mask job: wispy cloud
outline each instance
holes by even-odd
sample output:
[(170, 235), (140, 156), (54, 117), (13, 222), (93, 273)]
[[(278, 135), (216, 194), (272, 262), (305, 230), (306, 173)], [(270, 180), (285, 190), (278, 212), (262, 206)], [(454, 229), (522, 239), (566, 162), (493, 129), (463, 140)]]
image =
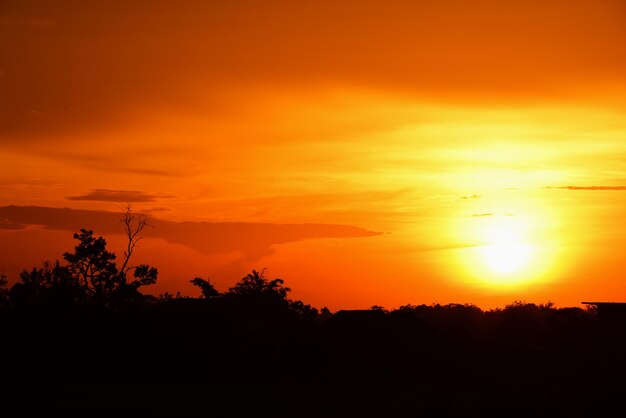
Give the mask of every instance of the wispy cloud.
[(160, 206), (156, 207), (153, 207), (146, 210), (146, 212), (150, 213), (157, 212), (168, 212), (172, 211), (172, 209), (168, 207)]
[(479, 213), (471, 215), (473, 217), (490, 217), (495, 215), (491, 213)]
[(145, 175), (152, 176), (171, 177), (180, 175), (180, 173), (175, 171), (151, 166), (150, 167), (137, 165), (137, 161), (133, 163), (128, 161), (116, 160), (110, 155), (65, 152), (61, 155), (54, 156), (57, 160), (67, 161), (87, 168), (100, 171)]
[(626, 191), (626, 186), (548, 186), (547, 189), (561, 189), (579, 191)]
[(90, 192), (82, 195), (72, 196), (67, 196), (66, 199), (76, 201), (97, 201), (120, 202), (136, 202), (140, 203), (147, 202), (155, 202), (161, 199), (174, 197), (173, 195), (159, 194), (151, 194), (140, 191), (114, 190), (109, 189), (95, 189)]
[[(351, 238), (376, 236), (380, 233), (349, 225), (325, 224), (285, 224), (234, 222), (177, 222), (153, 219), (151, 223), (154, 227), (146, 231), (146, 238), (161, 238), (173, 244), (182, 244), (205, 254), (226, 254), (239, 251), (242, 259), (249, 263), (273, 252), (276, 245), (310, 239), (331, 238)], [(4, 229), (23, 229), (30, 225), (40, 225), (45, 229), (75, 232), (82, 228), (93, 229), (96, 234), (124, 234), (120, 219), (120, 214), (113, 212), (30, 206), (0, 206), (0, 221), (4, 222)]]

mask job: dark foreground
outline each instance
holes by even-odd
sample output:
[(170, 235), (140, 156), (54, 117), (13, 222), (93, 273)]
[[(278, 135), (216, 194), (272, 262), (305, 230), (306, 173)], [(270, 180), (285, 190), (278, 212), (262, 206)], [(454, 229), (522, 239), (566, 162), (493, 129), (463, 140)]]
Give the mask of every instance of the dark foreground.
[(626, 386), (626, 323), (619, 318), (601, 318), (594, 311), (517, 303), (502, 309), (485, 312), (471, 305), (406, 306), (396, 310), (344, 311), (307, 318), (288, 309), (219, 298), (211, 299), (169, 299), (115, 310), (75, 307), (64, 311), (35, 308), (5, 309), (2, 313), (1, 375), (3, 416), (61, 416), (65, 417), (144, 416), (226, 417), (243, 416), (346, 417), (514, 416), (602, 416), (612, 409), (622, 412)]

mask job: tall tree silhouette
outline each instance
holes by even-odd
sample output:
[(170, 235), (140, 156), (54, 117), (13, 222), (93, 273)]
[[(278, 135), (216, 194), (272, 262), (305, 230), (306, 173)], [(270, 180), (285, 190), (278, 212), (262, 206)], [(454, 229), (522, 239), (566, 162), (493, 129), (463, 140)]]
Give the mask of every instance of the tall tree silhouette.
[(151, 225), (148, 215), (141, 213), (136, 213), (132, 211), (132, 204), (127, 204), (124, 209), (121, 221), (124, 225), (125, 231), (127, 238), (127, 246), (124, 252), (124, 259), (120, 268), (120, 272), (125, 275), (131, 270), (135, 268), (129, 264), (131, 258), (134, 250), (137, 246), (138, 242), (143, 239), (142, 233), (145, 228), (146, 227)]
[(95, 238), (92, 230), (81, 229), (80, 233), (76, 233), (72, 236), (80, 242), (76, 245), (73, 253), (68, 252), (64, 253), (63, 257), (68, 263), (68, 267), (73, 277), (77, 279), (87, 294), (97, 299), (103, 300), (109, 297), (121, 286), (123, 277), (119, 272), (115, 263), (116, 255), (106, 249), (106, 240), (102, 237)]
[[(138, 290), (142, 286), (151, 285), (156, 283), (158, 272), (156, 268), (145, 264), (131, 265), (130, 260), (138, 241), (142, 238), (141, 233), (147, 224), (147, 218), (143, 215), (134, 214), (129, 204), (124, 211), (122, 220), (124, 224), (128, 241), (122, 265), (119, 270), (115, 262), (117, 256), (106, 249), (106, 240), (102, 237), (95, 238), (92, 230), (82, 229), (73, 236), (80, 242), (76, 245), (73, 253), (67, 252), (62, 256), (68, 263), (68, 268), (73, 278), (77, 280), (88, 296), (100, 302), (107, 303), (117, 300), (138, 299), (141, 295)], [(132, 280), (128, 276), (129, 271), (133, 271)]]

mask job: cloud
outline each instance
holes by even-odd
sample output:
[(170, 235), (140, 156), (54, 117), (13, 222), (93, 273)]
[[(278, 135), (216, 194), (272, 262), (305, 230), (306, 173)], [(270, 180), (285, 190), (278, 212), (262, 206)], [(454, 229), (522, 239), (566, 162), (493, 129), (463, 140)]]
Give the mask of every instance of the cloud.
[(172, 211), (172, 208), (161, 206), (157, 206), (159, 207), (153, 207), (145, 210), (149, 213), (156, 212), (168, 212)]
[(626, 191), (626, 186), (550, 186), (546, 189), (561, 189), (579, 191)]
[(4, 229), (5, 230), (14, 230), (23, 229), (27, 226), (26, 225), (18, 223), (13, 222), (8, 219), (2, 218), (0, 218), (0, 230)]
[(180, 170), (169, 170), (154, 166), (154, 161), (145, 161), (146, 157), (151, 158), (155, 154), (146, 154), (149, 147), (142, 146), (141, 153), (145, 160), (141, 161), (136, 155), (134, 156), (115, 154), (116, 155), (107, 154), (101, 149), (97, 148), (96, 153), (89, 151), (77, 151), (69, 148), (63, 149), (63, 152), (58, 154), (50, 153), (49, 157), (90, 169), (112, 173), (139, 174), (151, 176), (172, 177), (180, 175)]
[(44, 187), (42, 188), (56, 187), (65, 185), (64, 182), (52, 177), (38, 177), (16, 178), (8, 177), (10, 178), (0, 179), (0, 187), (14, 188), (19, 187)]
[(107, 189), (95, 189), (85, 195), (69, 196), (65, 199), (76, 201), (97, 201), (120, 202), (136, 202), (140, 203), (149, 202), (155, 202), (161, 199), (175, 197), (171, 195), (157, 194), (149, 194), (144, 192), (138, 191), (115, 190)]
[[(377, 236), (382, 233), (367, 230), (356, 226), (328, 224), (287, 224), (228, 222), (176, 222), (156, 219), (152, 219), (153, 228), (145, 229), (145, 237), (163, 239), (172, 244), (182, 244), (205, 254), (226, 254), (236, 252), (242, 253), (241, 258), (247, 262), (253, 262), (273, 252), (276, 245), (310, 239), (329, 238), (352, 238)], [(93, 229), (96, 235), (123, 234), (124, 230), (120, 220), (120, 213), (101, 211), (82, 210), (33, 206), (0, 206), (0, 220), (4, 220), (4, 225), (16, 225), (23, 229), (28, 225), (39, 225), (45, 229), (76, 232), (81, 228)]]
[(471, 215), (473, 217), (490, 217), (495, 215), (491, 213), (479, 213)]
[(477, 199), (482, 197), (481, 195), (473, 194), (472, 195), (464, 196), (463, 196), (460, 198), (466, 200), (469, 199)]

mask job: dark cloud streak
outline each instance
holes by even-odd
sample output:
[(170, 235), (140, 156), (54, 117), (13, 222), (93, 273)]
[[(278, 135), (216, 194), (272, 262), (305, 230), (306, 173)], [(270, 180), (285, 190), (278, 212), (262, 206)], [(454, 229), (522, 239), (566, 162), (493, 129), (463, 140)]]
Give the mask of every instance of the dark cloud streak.
[(71, 196), (67, 196), (66, 199), (76, 201), (98, 201), (139, 203), (150, 202), (155, 202), (161, 199), (175, 197), (171, 195), (165, 195), (149, 194), (144, 192), (138, 191), (115, 190), (107, 189), (95, 189), (88, 193), (83, 195)]
[[(153, 228), (146, 229), (145, 237), (163, 239), (170, 243), (184, 245), (206, 254), (224, 254), (241, 251), (243, 261), (252, 262), (272, 253), (275, 245), (310, 239), (329, 238), (351, 238), (376, 236), (382, 234), (354, 226), (327, 224), (285, 224), (230, 222), (176, 222), (152, 219)], [(97, 235), (116, 234), (124, 234), (120, 219), (121, 213), (32, 206), (0, 206), (0, 220), (4, 219), (0, 226), (7, 225), (12, 229), (24, 228), (28, 225), (40, 225), (45, 229), (75, 232), (82, 228), (92, 229)]]

